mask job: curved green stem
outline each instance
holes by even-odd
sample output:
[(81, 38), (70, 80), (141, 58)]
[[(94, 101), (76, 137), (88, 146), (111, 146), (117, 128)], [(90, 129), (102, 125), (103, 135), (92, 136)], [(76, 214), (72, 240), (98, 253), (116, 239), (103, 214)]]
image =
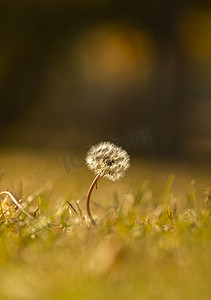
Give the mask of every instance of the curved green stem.
[(91, 222), (92, 222), (93, 226), (96, 227), (96, 224), (92, 216), (90, 209), (90, 199), (92, 191), (94, 187), (97, 183), (98, 180), (100, 176), (100, 174), (98, 174), (93, 181), (89, 189), (86, 200), (86, 207), (87, 213)]

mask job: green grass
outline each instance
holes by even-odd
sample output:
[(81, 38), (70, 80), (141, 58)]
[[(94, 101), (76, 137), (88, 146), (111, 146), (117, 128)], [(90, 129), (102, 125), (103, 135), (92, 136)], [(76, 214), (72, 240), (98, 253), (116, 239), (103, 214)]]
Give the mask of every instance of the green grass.
[(210, 205), (205, 212), (205, 190), (210, 184), (210, 173), (206, 168), (176, 163), (161, 163), (132, 159), (132, 166), (121, 181), (113, 182), (103, 179), (99, 180), (98, 189), (93, 190), (91, 210), (98, 224), (97, 231), (87, 220), (84, 202), (87, 191), (94, 175), (84, 167), (71, 170), (70, 174), (66, 174), (59, 155), (17, 154), (0, 154), (0, 164), (5, 173), (0, 182), (0, 191), (10, 190), (17, 199), (21, 198), (23, 206), (36, 220), (29, 220), (19, 209), (15, 209), (9, 198), (5, 201), (5, 196), (1, 196), (0, 239), (0, 299), (153, 299), (211, 299), (211, 214)]

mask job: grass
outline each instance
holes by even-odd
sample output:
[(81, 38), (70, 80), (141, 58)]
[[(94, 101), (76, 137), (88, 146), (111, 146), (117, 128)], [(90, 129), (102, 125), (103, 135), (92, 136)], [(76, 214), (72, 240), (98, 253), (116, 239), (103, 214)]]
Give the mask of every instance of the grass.
[(210, 184), (210, 173), (206, 167), (187, 165), (176, 163), (162, 163), (132, 159), (132, 167), (121, 181), (113, 183), (105, 179), (99, 180), (98, 189), (93, 190), (91, 209), (98, 226), (96, 231), (87, 219), (85, 208), (85, 196), (94, 175), (84, 167), (72, 169), (67, 175), (59, 155), (27, 154), (9, 154), (1, 153), (0, 158), (0, 166), (6, 172), (2, 175), (0, 191), (10, 190), (17, 200), (22, 199), (21, 205), (36, 219), (30, 221), (20, 209), (15, 208), (12, 202), (1, 194), (0, 241), (0, 299), (154, 299), (211, 299), (211, 220), (210, 199), (207, 207), (205, 190)]

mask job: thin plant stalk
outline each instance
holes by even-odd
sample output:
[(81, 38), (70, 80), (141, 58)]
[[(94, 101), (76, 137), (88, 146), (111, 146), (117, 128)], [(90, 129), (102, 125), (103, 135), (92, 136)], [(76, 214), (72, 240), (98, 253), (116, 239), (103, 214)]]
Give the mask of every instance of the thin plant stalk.
[(32, 220), (34, 220), (34, 218), (24, 210), (24, 209), (15, 198), (9, 191), (2, 191), (4, 192), (0, 192), (0, 195), (5, 194), (10, 197), (10, 199), (14, 202), (16, 206), (18, 206), (21, 211)]
[(86, 200), (86, 207), (87, 213), (91, 222), (92, 223), (94, 227), (96, 227), (96, 223), (93, 218), (90, 210), (90, 198), (94, 187), (97, 183), (98, 180), (100, 176), (100, 174), (98, 174), (94, 179), (89, 189)]

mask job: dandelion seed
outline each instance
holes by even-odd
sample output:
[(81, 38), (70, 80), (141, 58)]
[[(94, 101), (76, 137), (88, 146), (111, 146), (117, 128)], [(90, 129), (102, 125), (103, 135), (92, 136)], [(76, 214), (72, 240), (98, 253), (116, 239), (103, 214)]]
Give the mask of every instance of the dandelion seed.
[(126, 151), (119, 147), (111, 143), (107, 142), (103, 142), (94, 146), (93, 145), (87, 154), (86, 159), (86, 160), (88, 168), (98, 175), (100, 174), (100, 177), (105, 177), (113, 181), (115, 181), (119, 179), (123, 176), (125, 171), (129, 168), (130, 164), (130, 158)]
[(130, 158), (127, 152), (121, 148), (109, 142), (102, 142), (98, 144), (93, 146), (92, 146), (87, 154), (86, 158), (86, 162), (89, 169), (93, 171), (97, 175), (91, 185), (87, 195), (86, 204), (87, 212), (90, 219), (93, 225), (96, 226), (96, 224), (91, 214), (89, 206), (90, 198), (93, 189), (97, 182), (100, 177), (105, 177), (113, 181), (115, 181), (121, 178), (130, 165)]

